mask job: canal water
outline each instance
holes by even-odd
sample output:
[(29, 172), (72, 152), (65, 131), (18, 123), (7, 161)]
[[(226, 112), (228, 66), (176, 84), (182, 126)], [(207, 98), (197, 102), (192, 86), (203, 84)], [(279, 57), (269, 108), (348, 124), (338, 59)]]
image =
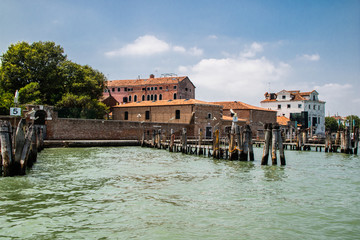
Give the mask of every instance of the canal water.
[(0, 239), (254, 239), (360, 239), (360, 156), (327, 153), (286, 151), (287, 166), (260, 166), (262, 150), (255, 147), (255, 162), (243, 162), (222, 160), (172, 153), (162, 150), (134, 147), (107, 148), (74, 148), (46, 149), (40, 153), (38, 161), (25, 177), (0, 178)]

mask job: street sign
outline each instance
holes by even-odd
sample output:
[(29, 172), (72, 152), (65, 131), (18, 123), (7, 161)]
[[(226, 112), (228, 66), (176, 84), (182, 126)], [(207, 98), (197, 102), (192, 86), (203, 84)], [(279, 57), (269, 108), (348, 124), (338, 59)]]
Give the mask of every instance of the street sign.
[(13, 116), (21, 116), (21, 108), (10, 108), (10, 115)]

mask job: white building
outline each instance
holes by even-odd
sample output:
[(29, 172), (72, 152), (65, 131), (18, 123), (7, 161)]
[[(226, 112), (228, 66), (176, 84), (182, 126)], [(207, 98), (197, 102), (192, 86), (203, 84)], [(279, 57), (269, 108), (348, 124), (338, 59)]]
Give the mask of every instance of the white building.
[(315, 134), (321, 134), (325, 133), (325, 102), (318, 99), (319, 93), (315, 90), (308, 92), (300, 92), (299, 90), (291, 91), (283, 90), (277, 93), (265, 93), (265, 100), (261, 101), (261, 107), (277, 111), (277, 116), (284, 116), (288, 118), (292, 121), (296, 121), (300, 124), (307, 128), (311, 128)]

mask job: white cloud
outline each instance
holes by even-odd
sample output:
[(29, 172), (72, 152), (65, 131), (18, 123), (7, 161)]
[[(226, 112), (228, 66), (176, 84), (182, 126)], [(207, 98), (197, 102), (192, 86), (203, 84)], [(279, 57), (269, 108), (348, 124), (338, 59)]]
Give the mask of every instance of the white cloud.
[(194, 81), (197, 88), (197, 98), (205, 100), (240, 100), (254, 105), (258, 105), (265, 91), (268, 82), (281, 81), (286, 77), (291, 68), (287, 63), (281, 63), (276, 64), (263, 57), (255, 59), (240, 58), (204, 59), (192, 66), (183, 67), (185, 66), (178, 67), (179, 72), (190, 76)]
[(187, 52), (186, 51), (186, 49), (184, 47), (180, 46), (174, 46), (173, 49), (173, 51), (183, 53)]
[(246, 49), (241, 53), (240, 54), (241, 57), (246, 58), (251, 58), (256, 56), (256, 54), (263, 51), (263, 45), (256, 42), (255, 42), (251, 44), (251, 46)]
[(128, 44), (121, 48), (117, 50), (109, 51), (104, 54), (109, 57), (124, 56), (148, 56), (162, 53), (171, 52), (186, 54), (194, 56), (200, 56), (203, 54), (203, 50), (196, 47), (188, 49), (182, 46), (177, 45), (173, 46), (171, 44), (157, 38), (157, 37), (150, 35), (146, 35), (139, 37), (132, 43)]
[(150, 35), (146, 35), (138, 38), (132, 43), (128, 44), (121, 48), (117, 50), (108, 52), (105, 54), (108, 56), (147, 56), (162, 53), (170, 50), (170, 45), (164, 41), (160, 40), (154, 36)]
[(219, 38), (215, 35), (209, 35), (208, 38), (211, 39), (216, 39)]
[(300, 59), (308, 61), (319, 61), (320, 59), (320, 55), (318, 54), (313, 54), (311, 55), (305, 54), (301, 56)]
[(192, 47), (194, 48), (190, 48), (188, 51), (189, 54), (195, 56), (201, 56), (203, 54), (203, 50), (196, 47)]

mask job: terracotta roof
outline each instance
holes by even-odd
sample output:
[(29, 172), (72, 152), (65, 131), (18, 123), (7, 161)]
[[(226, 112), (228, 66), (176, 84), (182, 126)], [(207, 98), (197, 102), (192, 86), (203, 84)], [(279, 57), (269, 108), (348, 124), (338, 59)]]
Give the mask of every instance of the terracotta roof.
[(275, 102), (278, 100), (274, 99), (266, 99), (264, 100), (260, 101), (262, 102)]
[(178, 99), (176, 100), (170, 100), (150, 101), (145, 101), (128, 103), (120, 105), (114, 106), (117, 107), (122, 108), (131, 107), (135, 107), (154, 106), (164, 106), (183, 105), (193, 105), (197, 104), (200, 105), (208, 105), (221, 107), (221, 105), (203, 101), (194, 99), (187, 99), (189, 100), (183, 99)]
[(226, 101), (222, 102), (212, 102), (215, 104), (223, 105), (224, 109), (242, 110), (255, 110), (268, 111), (272, 111), (274, 110), (270, 110), (263, 108), (254, 106), (238, 101)]
[(165, 84), (176, 84), (188, 78), (187, 76), (183, 76), (181, 77), (173, 77), (153, 78), (146, 79), (126, 80), (117, 80), (107, 81), (107, 86), (110, 87), (124, 87), (152, 85)]
[[(285, 91), (288, 92), (295, 97), (290, 101), (298, 101), (309, 100), (304, 97), (306, 96), (310, 96), (311, 94), (312, 93), (316, 91), (317, 90), (315, 90), (308, 92), (300, 92), (300, 90), (283, 90), (279, 92)], [(276, 99), (265, 99), (260, 102), (268, 102), (279, 101)], [(319, 102), (321, 102), (320, 100)]]
[(290, 119), (284, 116), (277, 116), (277, 123), (281, 125), (287, 125), (290, 120)]

